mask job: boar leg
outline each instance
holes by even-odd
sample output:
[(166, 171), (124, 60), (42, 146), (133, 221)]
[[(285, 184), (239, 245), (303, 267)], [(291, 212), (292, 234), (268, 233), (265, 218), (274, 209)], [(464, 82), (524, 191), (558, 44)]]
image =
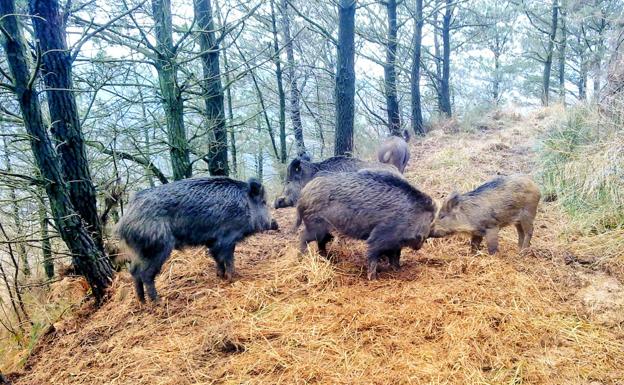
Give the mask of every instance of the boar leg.
[(367, 262), (368, 260), (367, 272), (367, 276), (368, 280), (375, 280), (378, 278), (377, 269), (378, 266), (380, 253), (376, 250), (369, 247), (368, 255)]
[(474, 253), (478, 252), (478, 251), (481, 247), (482, 239), (483, 241), (483, 236), (478, 234), (474, 235), (473, 236), (472, 234), (470, 243), (471, 247), (471, 252)]
[(327, 247), (326, 249), (327, 243), (328, 243), (332, 241), (334, 237), (329, 233), (328, 233), (323, 236), (319, 238), (317, 242), (320, 255), (327, 258)]
[(215, 262), (216, 268), (216, 273), (219, 278), (224, 278), (225, 276), (225, 264), (223, 261), (219, 260), (215, 250), (209, 248), (210, 252), (210, 253), (213, 258)]
[(515, 226), (517, 230), (518, 240), (518, 247), (520, 250), (523, 249), (524, 239), (525, 239), (525, 235), (523, 227), (521, 223), (516, 223)]
[(520, 245), (520, 249), (529, 248), (532, 237), (533, 231), (533, 220), (531, 219), (524, 219), (522, 220), (521, 221), (521, 225), (523, 229), (524, 233), (524, 239), (522, 245)]
[(300, 253), (302, 254), (306, 253), (309, 242), (315, 241), (315, 237), (311, 236), (311, 235), (305, 227), (303, 231), (300, 235)]
[[(400, 241), (396, 239), (396, 228), (391, 224), (379, 224), (371, 232), (367, 240), (368, 248), (368, 279), (373, 280), (377, 278), (377, 268), (379, 261), (379, 257), (388, 251), (399, 249), (400, 254)], [(390, 262), (392, 259), (392, 253), (386, 253), (389, 257)]]
[(218, 276), (229, 281), (232, 280), (234, 271), (233, 256), (235, 245), (222, 245), (220, 246), (213, 246), (211, 249), (211, 253), (216, 263), (217, 273)]
[(220, 251), (221, 255), (221, 259), (225, 266), (225, 271), (224, 278), (229, 281), (233, 280), (234, 272), (234, 253), (235, 245), (229, 245)]
[(389, 257), (389, 261), (390, 265), (393, 270), (398, 271), (400, 268), (400, 259), (401, 249), (394, 249), (396, 250), (389, 251), (388, 255)]
[(323, 229), (314, 229), (306, 225), (304, 229), (300, 235), (300, 251), (302, 254), (306, 252), (308, 244), (311, 242), (316, 241), (318, 245), (319, 249), (319, 253), (326, 255), (326, 244), (332, 239), (327, 237), (332, 237), (329, 233)]
[(141, 273), (139, 269), (140, 264), (136, 261), (131, 265), (129, 270), (133, 278), (134, 282), (135, 291), (138, 298), (141, 303), (145, 303), (145, 296), (143, 282), (141, 278)]
[(162, 249), (155, 253), (152, 260), (150, 260), (144, 268), (141, 274), (141, 278), (147, 291), (148, 296), (153, 303), (159, 303), (159, 298), (155, 286), (155, 277), (161, 270), (162, 266), (173, 250), (173, 242), (163, 242)]
[(497, 227), (495, 228), (486, 229), (485, 236), (488, 252), (491, 255), (495, 254), (498, 250), (498, 234), (499, 230)]

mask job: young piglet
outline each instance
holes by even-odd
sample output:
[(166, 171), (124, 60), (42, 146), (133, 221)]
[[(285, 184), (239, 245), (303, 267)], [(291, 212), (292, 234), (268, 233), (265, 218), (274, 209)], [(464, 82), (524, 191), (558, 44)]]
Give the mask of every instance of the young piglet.
[(431, 237), (442, 237), (456, 233), (467, 233), (471, 235), (471, 248), (473, 252), (478, 250), (484, 237), (485, 237), (489, 254), (496, 254), (498, 247), (498, 233), (500, 229), (511, 224), (515, 225), (518, 235), (518, 247), (522, 249), (529, 247), (533, 231), (533, 224), (540, 198), (539, 188), (531, 178), (525, 175), (515, 175), (496, 178), (465, 194), (452, 193), (444, 202), (432, 225)]

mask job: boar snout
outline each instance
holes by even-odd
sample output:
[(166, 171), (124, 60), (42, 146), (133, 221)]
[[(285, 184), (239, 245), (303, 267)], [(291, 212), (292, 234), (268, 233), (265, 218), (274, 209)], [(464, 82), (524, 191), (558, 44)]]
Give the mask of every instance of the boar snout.
[(433, 238), (441, 238), (451, 234), (453, 232), (444, 229), (438, 225), (439, 226), (434, 225), (436, 224), (434, 223), (431, 228), (428, 237)]
[(282, 196), (275, 198), (274, 207), (276, 209), (283, 208), (292, 206), (292, 204), (289, 204), (289, 203), (286, 197)]
[(270, 230), (278, 230), (279, 228), (277, 221), (275, 219), (271, 219)]

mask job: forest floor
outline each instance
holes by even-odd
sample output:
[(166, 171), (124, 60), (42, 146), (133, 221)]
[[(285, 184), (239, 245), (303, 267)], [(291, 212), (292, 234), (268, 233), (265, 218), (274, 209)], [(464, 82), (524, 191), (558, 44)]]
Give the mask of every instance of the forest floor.
[[(312, 254), (298, 257), (296, 236), (290, 230), (294, 221), (294, 209), (279, 210), (275, 215), (281, 229), (254, 236), (237, 247), (236, 258), (237, 279), (229, 284), (216, 278), (213, 262), (200, 248), (173, 253), (156, 282), (163, 301), (159, 307), (138, 306), (127, 271), (116, 276), (111, 299), (99, 310), (84, 309), (56, 323), (40, 341), (21, 371), (11, 376), (15, 384), (521, 384), (624, 384), (624, 288), (619, 279), (623, 275), (592, 262), (594, 257), (580, 253), (569, 238), (560, 236), (568, 220), (556, 202), (541, 202), (531, 249), (518, 253), (514, 230), (503, 230), (499, 255), (471, 254), (466, 236), (429, 240), (420, 251), (404, 250), (399, 273), (383, 267), (378, 281), (366, 280), (364, 243), (338, 238), (330, 248), (339, 261), (333, 265)], [(425, 139), (411, 142), (412, 157), (405, 175), (412, 183), (438, 200), (454, 189), (465, 191), (500, 173), (534, 172), (536, 138), (549, 122), (549, 116), (537, 113), (522, 118), (511, 115), (498, 116), (469, 132), (454, 132), (452, 125), (430, 133)]]

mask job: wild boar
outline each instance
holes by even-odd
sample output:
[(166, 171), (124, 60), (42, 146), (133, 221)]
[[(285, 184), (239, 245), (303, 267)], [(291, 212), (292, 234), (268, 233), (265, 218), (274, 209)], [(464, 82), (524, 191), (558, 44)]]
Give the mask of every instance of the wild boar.
[(395, 172), (398, 170), (392, 166), (375, 162), (367, 162), (356, 158), (340, 156), (332, 157), (320, 162), (311, 162), (306, 156), (305, 158), (299, 157), (292, 160), (287, 169), (287, 176), (283, 193), (275, 200), (274, 205), (275, 209), (295, 206), (299, 197), (302, 188), (309, 182), (318, 175), (329, 172), (354, 172), (366, 168), (382, 169)]
[(538, 185), (527, 175), (514, 175), (495, 178), (473, 190), (464, 194), (452, 193), (443, 203), (433, 223), (431, 237), (441, 237), (456, 233), (467, 233), (471, 235), (471, 248), (474, 253), (479, 248), (484, 237), (486, 240), (488, 252), (493, 255), (498, 249), (498, 233), (500, 229), (511, 224), (515, 225), (518, 235), (518, 247), (522, 249), (529, 247), (533, 232), (533, 224), (541, 194)]
[(405, 129), (404, 134), (405, 139), (397, 136), (392, 136), (384, 141), (377, 151), (377, 157), (379, 162), (393, 165), (403, 174), (406, 166), (410, 158), (410, 154), (409, 147), (407, 143), (409, 139), (409, 135)]
[(129, 270), (134, 280), (135, 288), (138, 298), (141, 302), (145, 302), (144, 285), (151, 300), (155, 302), (158, 298), (154, 282), (155, 277), (160, 271), (163, 264), (174, 249), (180, 249), (187, 246), (206, 246), (210, 251), (216, 263), (218, 276), (230, 280), (234, 272), (234, 251), (236, 243), (247, 236), (263, 230), (277, 229), (277, 223), (272, 218), (267, 205), (265, 190), (261, 183), (252, 178), (247, 182), (238, 181), (225, 177), (206, 177), (182, 180), (138, 192), (129, 203), (125, 214), (117, 225), (116, 232), (123, 245), (129, 250), (131, 263)]
[(393, 268), (398, 269), (401, 249), (406, 246), (418, 250), (426, 239), (430, 231), (430, 227), (435, 214), (435, 205), (430, 197), (416, 189), (398, 174), (379, 170), (361, 170), (353, 173), (332, 173), (317, 177), (303, 188), (297, 207), (297, 227), (304, 223), (304, 229), (300, 236), (300, 251), (304, 252), (309, 242), (316, 241), (321, 255), (327, 256), (326, 245), (333, 239), (332, 232), (338, 232), (355, 239), (366, 240), (368, 247), (368, 279), (377, 279), (377, 268), (380, 257), (387, 256)]

